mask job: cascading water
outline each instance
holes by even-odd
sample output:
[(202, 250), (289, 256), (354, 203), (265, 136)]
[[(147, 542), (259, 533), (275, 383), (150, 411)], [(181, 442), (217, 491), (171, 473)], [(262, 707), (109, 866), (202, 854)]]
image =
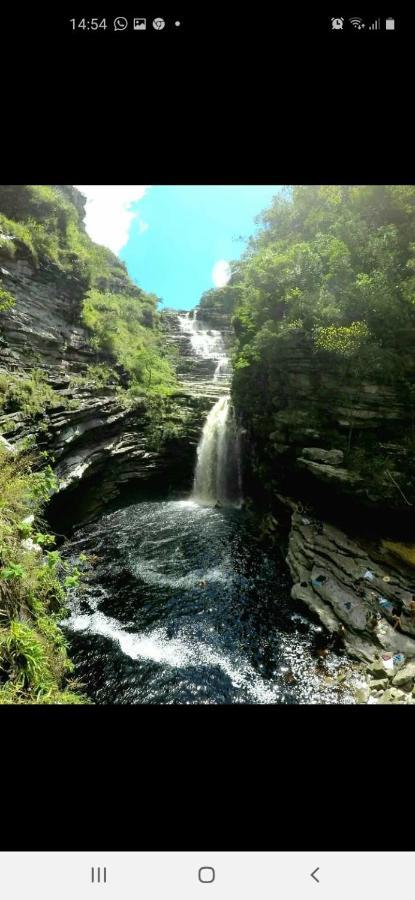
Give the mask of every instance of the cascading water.
[(213, 377), (214, 382), (220, 382), (224, 383), (230, 381), (232, 374), (232, 368), (229, 359), (224, 353), (223, 356), (219, 358), (217, 364)]
[(197, 461), (193, 489), (193, 499), (204, 505), (212, 505), (216, 504), (240, 506), (242, 498), (240, 448), (239, 434), (232, 404), (229, 396), (223, 396), (215, 404), (208, 415), (197, 451)]
[(197, 450), (197, 461), (193, 489), (193, 499), (203, 505), (240, 506), (242, 497), (241, 480), (240, 447), (239, 435), (232, 403), (228, 393), (232, 372), (231, 364), (226, 352), (224, 340), (220, 331), (206, 327), (206, 323), (198, 321), (196, 309), (192, 317), (189, 313), (178, 315), (179, 325), (183, 333), (189, 337), (193, 353), (197, 357), (214, 362), (216, 366), (210, 377), (210, 383), (216, 383), (218, 391), (223, 394), (209, 412)]
[(182, 333), (190, 339), (191, 347), (195, 356), (204, 360), (208, 360), (216, 362), (216, 367), (213, 376), (213, 382), (227, 385), (230, 381), (232, 373), (231, 365), (226, 352), (224, 340), (220, 331), (209, 327), (197, 318), (198, 310), (195, 310), (192, 318), (189, 313), (178, 315), (178, 322)]

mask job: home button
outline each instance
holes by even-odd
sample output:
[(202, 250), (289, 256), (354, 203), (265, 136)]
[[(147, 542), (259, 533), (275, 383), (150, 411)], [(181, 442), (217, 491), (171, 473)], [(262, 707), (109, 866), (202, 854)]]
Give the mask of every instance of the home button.
[(200, 882), (205, 883), (212, 883), (215, 879), (215, 870), (211, 867), (201, 867), (198, 872), (198, 878)]

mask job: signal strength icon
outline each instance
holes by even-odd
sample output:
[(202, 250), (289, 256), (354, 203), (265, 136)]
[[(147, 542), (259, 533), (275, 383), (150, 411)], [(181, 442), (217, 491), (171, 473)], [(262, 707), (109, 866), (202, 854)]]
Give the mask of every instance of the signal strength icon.
[(355, 17), (356, 18), (350, 18), (349, 20), (352, 25), (355, 29), (360, 29), (358, 30), (365, 28), (365, 24), (363, 21), (363, 19)]
[(369, 24), (368, 30), (380, 30), (381, 26), (380, 22), (380, 18), (379, 18), (375, 20), (374, 21), (370, 26)]

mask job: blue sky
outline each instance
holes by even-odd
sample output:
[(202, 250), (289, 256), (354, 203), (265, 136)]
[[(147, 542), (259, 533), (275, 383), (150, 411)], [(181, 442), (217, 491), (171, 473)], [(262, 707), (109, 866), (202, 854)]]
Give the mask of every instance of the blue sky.
[(164, 301), (163, 306), (189, 310), (197, 304), (203, 292), (215, 286), (213, 274), (215, 270), (217, 284), (223, 283), (223, 276), (226, 266), (216, 264), (238, 258), (246, 245), (239, 237), (248, 238), (255, 230), (254, 217), (271, 203), (272, 197), (281, 189), (278, 185), (255, 186), (152, 186), (78, 186), (87, 197), (87, 229), (93, 239), (113, 249), (125, 263), (131, 277), (145, 290), (156, 294)]

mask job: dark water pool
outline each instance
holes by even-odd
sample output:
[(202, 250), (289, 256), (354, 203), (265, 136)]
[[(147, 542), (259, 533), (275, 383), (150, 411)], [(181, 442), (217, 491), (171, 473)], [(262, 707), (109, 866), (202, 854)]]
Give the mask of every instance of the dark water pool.
[(268, 555), (256, 541), (251, 521), (243, 510), (202, 507), (189, 500), (139, 503), (106, 515), (98, 522), (79, 530), (66, 547), (66, 557), (73, 560), (81, 553), (97, 556), (82, 587), (72, 592), (70, 617), (64, 624), (77, 675), (94, 701), (101, 704), (184, 704), (351, 703), (353, 698), (332, 679), (345, 658), (330, 651), (322, 667), (315, 650), (322, 638), (322, 628), (290, 599), (290, 580), (282, 555)]

